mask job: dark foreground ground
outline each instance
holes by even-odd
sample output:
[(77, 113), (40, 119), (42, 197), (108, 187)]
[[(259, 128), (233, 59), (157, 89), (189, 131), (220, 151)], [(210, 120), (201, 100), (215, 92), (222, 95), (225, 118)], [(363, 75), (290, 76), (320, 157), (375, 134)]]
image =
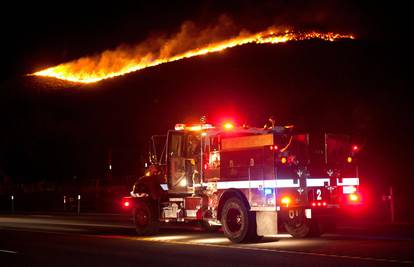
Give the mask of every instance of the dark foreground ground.
[(56, 215), (0, 215), (0, 266), (172, 266), (319, 266), (405, 266), (414, 265), (414, 237), (412, 228), (408, 225), (381, 226), (348, 224), (340, 226), (336, 233), (328, 233), (317, 239), (295, 239), (284, 233), (274, 236), (265, 237), (261, 243), (253, 244), (233, 244), (226, 239), (221, 232), (213, 233), (205, 233), (193, 224), (185, 229), (177, 227), (163, 228), (159, 235), (151, 237), (136, 237), (128, 217), (115, 215), (102, 215), (92, 214), (80, 216)]

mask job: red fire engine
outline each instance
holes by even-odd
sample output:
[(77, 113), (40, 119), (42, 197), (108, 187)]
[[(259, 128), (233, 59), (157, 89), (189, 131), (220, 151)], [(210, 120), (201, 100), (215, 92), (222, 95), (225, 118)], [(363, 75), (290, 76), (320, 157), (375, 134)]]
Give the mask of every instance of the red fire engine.
[[(157, 233), (160, 223), (198, 221), (207, 229), (213, 230), (221, 227), (226, 237), (235, 243), (258, 241), (263, 235), (277, 234), (279, 227), (283, 228), (294, 237), (300, 238), (321, 235), (323, 223), (342, 209), (360, 204), (358, 169), (355, 158), (360, 147), (352, 144), (349, 136), (334, 134), (311, 134), (298, 131), (292, 126), (272, 126), (263, 128), (245, 127), (237, 127), (230, 123), (224, 124), (221, 128), (203, 122), (200, 124), (187, 125), (178, 124), (164, 136), (152, 136), (153, 148), (150, 154), (151, 164), (147, 169), (145, 175), (135, 183), (130, 197), (123, 198), (123, 205), (132, 211), (137, 233), (141, 235), (152, 235)], [(157, 152), (155, 143), (161, 138), (164, 144), (162, 151)]]

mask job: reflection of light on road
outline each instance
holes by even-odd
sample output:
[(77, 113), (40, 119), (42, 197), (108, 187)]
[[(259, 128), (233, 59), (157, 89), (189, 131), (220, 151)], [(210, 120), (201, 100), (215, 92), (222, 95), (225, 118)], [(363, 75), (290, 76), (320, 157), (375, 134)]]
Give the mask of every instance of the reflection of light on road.
[(170, 236), (161, 236), (146, 238), (144, 238), (144, 240), (153, 241), (171, 241), (185, 239), (191, 238), (190, 236), (182, 235), (172, 235)]
[(275, 237), (266, 236), (263, 240), (264, 242), (255, 243), (253, 244), (249, 244), (249, 246), (253, 247), (271, 249), (284, 249), (293, 248), (295, 249), (299, 247), (303, 248), (306, 247), (311, 247), (323, 242), (325, 242), (321, 240), (307, 239), (296, 239), (290, 236), (281, 238), (279, 235), (275, 235), (277, 236)]
[(9, 250), (0, 250), (1, 254), (2, 253), (17, 254), (17, 252)]
[(228, 238), (223, 237), (221, 238), (209, 238), (201, 239), (191, 240), (190, 242), (194, 243), (207, 244), (225, 243), (229, 243), (230, 242)]
[(266, 237), (279, 238), (294, 238), (289, 234), (278, 234), (274, 235), (266, 235)]

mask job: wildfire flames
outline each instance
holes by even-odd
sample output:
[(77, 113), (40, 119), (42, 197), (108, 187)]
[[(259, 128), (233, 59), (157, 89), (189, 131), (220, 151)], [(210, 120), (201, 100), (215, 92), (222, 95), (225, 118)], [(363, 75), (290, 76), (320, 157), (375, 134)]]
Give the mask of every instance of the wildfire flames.
[(278, 31), (271, 29), (254, 34), (242, 32), (232, 37), (215, 36), (215, 30), (201, 31), (198, 35), (183, 29), (180, 32), (170, 38), (165, 39), (157, 38), (150, 39), (136, 46), (130, 47), (122, 46), (112, 50), (108, 50), (94, 56), (85, 57), (40, 71), (32, 74), (38, 76), (53, 77), (64, 80), (83, 83), (91, 83), (137, 71), (146, 68), (156, 66), (161, 64), (220, 51), (230, 48), (247, 44), (272, 44), (313, 39), (317, 39), (327, 41), (334, 41), (340, 39), (354, 39), (353, 35), (333, 33), (307, 32)]

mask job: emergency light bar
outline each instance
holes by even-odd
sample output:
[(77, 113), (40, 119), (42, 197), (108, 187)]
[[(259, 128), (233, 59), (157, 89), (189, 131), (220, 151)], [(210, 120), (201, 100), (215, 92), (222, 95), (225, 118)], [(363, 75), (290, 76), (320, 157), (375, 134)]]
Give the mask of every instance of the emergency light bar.
[(211, 129), (215, 128), (213, 125), (209, 124), (193, 124), (189, 125), (183, 124), (179, 123), (181, 124), (176, 124), (174, 128), (177, 131), (187, 130), (188, 131), (199, 131), (207, 129)]

